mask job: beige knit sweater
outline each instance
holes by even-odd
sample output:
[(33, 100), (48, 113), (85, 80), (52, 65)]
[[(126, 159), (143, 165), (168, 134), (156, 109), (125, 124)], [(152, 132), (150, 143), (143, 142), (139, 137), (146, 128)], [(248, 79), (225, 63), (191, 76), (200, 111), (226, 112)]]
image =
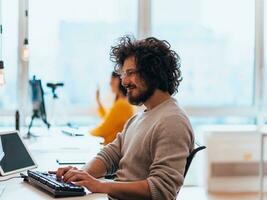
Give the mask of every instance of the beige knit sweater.
[(106, 146), (96, 157), (100, 159), (104, 162), (108, 170), (108, 174), (116, 172), (117, 177), (115, 181), (129, 182), (147, 179), (149, 185), (153, 200), (170, 200), (175, 199), (178, 192), (183, 183), (184, 178), (183, 175), (187, 157), (194, 146), (194, 138), (192, 128), (188, 119), (184, 112), (180, 109), (175, 99), (171, 97), (151, 110), (142, 112), (131, 118), (126, 124), (123, 131), (119, 134), (114, 142)]

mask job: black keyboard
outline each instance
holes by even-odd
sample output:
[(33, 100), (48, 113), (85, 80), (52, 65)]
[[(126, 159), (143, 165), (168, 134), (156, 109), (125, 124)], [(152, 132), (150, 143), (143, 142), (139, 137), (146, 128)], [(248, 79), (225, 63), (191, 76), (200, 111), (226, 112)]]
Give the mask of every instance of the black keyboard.
[(86, 193), (82, 187), (74, 185), (75, 184), (70, 183), (66, 183), (61, 180), (57, 180), (56, 175), (43, 172), (34, 171), (28, 170), (27, 173), (28, 174), (27, 181), (32, 184), (36, 186), (40, 187), (45, 190), (52, 194), (55, 197), (63, 197), (78, 196), (82, 196), (86, 194)]

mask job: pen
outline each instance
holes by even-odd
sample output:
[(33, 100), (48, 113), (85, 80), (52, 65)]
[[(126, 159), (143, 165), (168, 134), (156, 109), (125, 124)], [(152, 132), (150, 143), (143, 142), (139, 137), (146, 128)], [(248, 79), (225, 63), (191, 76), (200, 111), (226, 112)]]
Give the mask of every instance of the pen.
[(60, 162), (57, 158), (56, 161), (59, 165), (82, 165), (87, 163), (84, 162)]

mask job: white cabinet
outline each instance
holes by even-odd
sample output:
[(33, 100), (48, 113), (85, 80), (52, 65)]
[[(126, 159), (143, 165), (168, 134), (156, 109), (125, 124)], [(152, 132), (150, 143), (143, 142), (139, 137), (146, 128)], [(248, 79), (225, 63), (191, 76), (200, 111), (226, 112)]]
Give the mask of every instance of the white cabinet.
[[(244, 126), (234, 127), (225, 127), (221, 126), (219, 127), (207, 128), (207, 127), (202, 130), (207, 148), (205, 172), (207, 188), (211, 192), (259, 192), (259, 172), (260, 150), (260, 134), (256, 128)], [(267, 158), (267, 148), (265, 148), (265, 176), (267, 175), (267, 166), (266, 162)], [(265, 178), (265, 191), (267, 191), (267, 183)]]

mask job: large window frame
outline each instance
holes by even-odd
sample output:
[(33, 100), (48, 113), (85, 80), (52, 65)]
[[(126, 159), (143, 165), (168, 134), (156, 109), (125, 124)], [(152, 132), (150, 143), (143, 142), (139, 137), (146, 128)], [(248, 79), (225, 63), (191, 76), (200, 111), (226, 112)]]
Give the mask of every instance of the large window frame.
[[(190, 116), (197, 117), (219, 117), (223, 116), (248, 117), (254, 117), (256, 120), (256, 124), (263, 124), (265, 119), (267, 116), (267, 108), (263, 106), (264, 90), (264, 0), (255, 0), (255, 35), (254, 66), (254, 73), (253, 77), (254, 81), (253, 89), (254, 93), (253, 98), (253, 106), (241, 106), (243, 107), (227, 106), (214, 107), (204, 106), (186, 106), (184, 108)], [(17, 80), (18, 104), (22, 119), (22, 124), (25, 124), (25, 118), (31, 114), (27, 108), (29, 107), (28, 97), (29, 63), (22, 61), (20, 57), (24, 39), (28, 32), (28, 22), (26, 14), (28, 9), (28, 0), (19, 1), (19, 28), (18, 61)], [(138, 38), (145, 38), (151, 34), (151, 5), (154, 0), (138, 0), (138, 17), (137, 21), (138, 25)], [(90, 114), (90, 108), (76, 108), (67, 112), (70, 114), (80, 116), (84, 116)], [(10, 116), (15, 112), (7, 110), (0, 111), (0, 116)]]

